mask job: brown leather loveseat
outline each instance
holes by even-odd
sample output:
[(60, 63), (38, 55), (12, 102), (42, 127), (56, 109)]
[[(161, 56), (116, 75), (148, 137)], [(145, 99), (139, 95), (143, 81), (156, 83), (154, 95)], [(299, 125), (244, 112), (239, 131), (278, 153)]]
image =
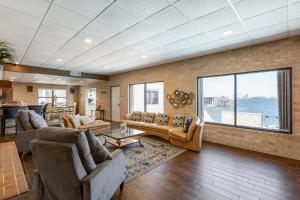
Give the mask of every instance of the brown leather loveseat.
[[(184, 123), (177, 123), (176, 121), (178, 117), (184, 121), (189, 116), (177, 115), (172, 115), (164, 113), (157, 113), (159, 114), (152, 113), (134, 112), (126, 115), (124, 120), (121, 121), (126, 122), (129, 127), (145, 131), (147, 135), (154, 135), (159, 137), (168, 141), (173, 145), (181, 147), (199, 152), (201, 148), (202, 136), (204, 124), (197, 115), (192, 117), (192, 122), (186, 134), (183, 130)], [(161, 116), (165, 117), (162, 121)]]

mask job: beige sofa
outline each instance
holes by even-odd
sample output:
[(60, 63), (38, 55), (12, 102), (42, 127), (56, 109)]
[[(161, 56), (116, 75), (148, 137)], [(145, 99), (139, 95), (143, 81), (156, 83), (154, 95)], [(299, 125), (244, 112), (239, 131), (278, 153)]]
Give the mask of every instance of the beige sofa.
[(168, 141), (173, 145), (199, 152), (201, 148), (202, 136), (204, 124), (197, 115), (192, 117), (193, 119), (187, 134), (183, 130), (183, 126), (175, 127), (173, 125), (173, 115), (168, 115), (169, 119), (167, 125), (161, 125), (157, 124), (157, 116), (156, 114), (152, 123), (145, 122), (144, 118), (146, 113), (142, 113), (139, 121), (131, 120), (131, 114), (127, 114), (122, 122), (126, 122), (130, 128), (133, 128), (145, 131), (147, 135), (154, 135), (159, 137)]

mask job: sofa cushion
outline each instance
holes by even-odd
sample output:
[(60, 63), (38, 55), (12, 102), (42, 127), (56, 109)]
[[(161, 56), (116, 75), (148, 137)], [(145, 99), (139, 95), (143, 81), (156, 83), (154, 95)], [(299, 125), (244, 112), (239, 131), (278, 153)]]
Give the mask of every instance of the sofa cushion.
[(181, 128), (184, 124), (184, 116), (180, 114), (175, 114), (173, 117), (173, 126), (176, 127), (180, 127), (181, 125)]
[(22, 127), (25, 131), (29, 130), (33, 130), (34, 128), (32, 124), (30, 119), (29, 112), (28, 110), (20, 110), (17, 115)]
[(96, 121), (87, 116), (83, 115), (81, 116), (79, 116), (79, 120), (80, 124), (84, 125), (95, 122)]
[(88, 128), (85, 132), (86, 137), (88, 141), (89, 146), (91, 154), (96, 164), (98, 164), (106, 160), (110, 159), (110, 160), (112, 159), (112, 155), (109, 152), (95, 136), (91, 133), (89, 129)]
[(168, 125), (169, 118), (167, 114), (165, 113), (158, 113), (157, 116), (156, 123), (162, 125)]
[(175, 127), (177, 128), (173, 128), (169, 130), (169, 136), (172, 138), (185, 142), (187, 141), (187, 134), (183, 132), (182, 128), (180, 127)]
[(71, 123), (73, 127), (73, 128), (78, 129), (78, 128), (80, 125), (80, 117), (78, 121), (78, 119), (79, 118), (72, 115), (67, 115), (66, 117)]
[(184, 128), (183, 129), (184, 133), (188, 133), (189, 128), (192, 122), (192, 117), (188, 117), (185, 122), (184, 124)]
[(39, 114), (37, 113), (33, 110), (29, 110), (28, 112), (30, 117), (30, 121), (31, 121), (33, 127), (36, 129), (44, 128), (48, 127), (48, 125), (44, 118)]
[(138, 126), (143, 127), (147, 125), (147, 123), (146, 122), (134, 121), (130, 121), (126, 122), (128, 125), (133, 126)]
[(146, 112), (144, 118), (144, 122), (151, 123), (155, 122), (154, 121), (155, 113)]
[(194, 133), (197, 127), (199, 126), (200, 122), (200, 118), (195, 116), (196, 117), (193, 117), (192, 123), (191, 123), (189, 128), (188, 130), (187, 137), (188, 141), (191, 141)]
[(156, 130), (159, 131), (168, 132), (168, 131), (170, 128), (171, 127), (157, 124), (147, 124), (146, 128), (147, 128), (154, 131)]
[(137, 111), (136, 112), (132, 112), (130, 116), (130, 120), (137, 121), (141, 121), (142, 117), (142, 113)]
[(95, 161), (94, 160), (91, 154), (88, 141), (84, 131), (80, 130), (61, 128), (53, 127), (50, 127), (46, 128), (41, 128), (37, 137), (42, 140), (61, 142), (68, 143), (72, 143), (76, 145), (81, 162), (85, 169), (88, 174), (92, 172), (96, 167)]

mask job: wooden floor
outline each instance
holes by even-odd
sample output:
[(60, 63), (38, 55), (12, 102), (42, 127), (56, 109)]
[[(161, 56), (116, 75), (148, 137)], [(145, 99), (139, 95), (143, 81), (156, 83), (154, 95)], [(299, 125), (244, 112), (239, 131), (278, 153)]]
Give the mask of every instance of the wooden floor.
[[(230, 199), (235, 200), (250, 200), (254, 199), (261, 200), (300, 200), (300, 161), (297, 161), (229, 147), (210, 143), (204, 143), (202, 151), (198, 153), (187, 151), (151, 171), (136, 179), (125, 184), (123, 191), (117, 194), (115, 199), (128, 200), (177, 200), (175, 199), (190, 200), (200, 199), (207, 200), (226, 200)], [(34, 167), (31, 162), (25, 164), (25, 173), (29, 174)], [(7, 136), (0, 141), (12, 140), (14, 138)]]

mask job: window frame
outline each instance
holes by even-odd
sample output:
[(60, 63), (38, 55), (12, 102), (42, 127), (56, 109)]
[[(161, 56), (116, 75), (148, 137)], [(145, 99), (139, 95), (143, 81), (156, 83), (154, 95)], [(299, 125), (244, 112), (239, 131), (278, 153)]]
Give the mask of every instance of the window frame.
[[(128, 86), (128, 112), (131, 112), (131, 107), (130, 109), (131, 102), (130, 93), (130, 89), (131, 85), (136, 85), (143, 84), (144, 86), (144, 111), (142, 112), (147, 112), (147, 88), (147, 84), (156, 83), (163, 83), (163, 87), (165, 87), (164, 82), (165, 81), (153, 81), (149, 82), (145, 82), (129, 83)], [(164, 93), (163, 96), (164, 98)], [(150, 105), (152, 105), (151, 103)], [(164, 105), (164, 102), (163, 103)], [(165, 110), (165, 107), (164, 108)]]
[[(201, 102), (203, 98), (202, 96), (200, 97), (199, 79), (213, 77), (218, 77), (232, 75), (234, 76), (234, 124), (229, 124), (214, 122), (209, 122), (205, 121), (206, 124), (219, 125), (217, 126), (231, 127), (247, 129), (254, 130), (264, 131), (269, 132), (273, 132), (287, 134), (292, 134), (293, 130), (293, 96), (292, 92), (293, 88), (293, 81), (292, 83), (293, 72), (292, 67), (287, 67), (283, 68), (277, 68), (260, 70), (241, 72), (231, 73), (212, 75), (205, 76), (201, 76), (196, 78), (196, 83), (197, 103), (197, 116), (198, 116), (202, 113), (199, 113), (199, 108), (202, 104)], [(288, 130), (281, 130), (264, 128), (254, 127), (249, 126), (237, 125), (237, 75), (264, 72), (280, 71), (281, 70), (288, 70), (291, 76), (290, 81), (290, 85), (291, 87), (289, 88), (290, 92), (290, 114), (289, 112), (290, 118), (290, 129)], [(203, 120), (205, 119), (201, 116)], [(200, 109), (203, 110), (203, 108)]]
[[(40, 98), (51, 99), (51, 103), (53, 106), (54, 100), (53, 102), (54, 91), (57, 90), (64, 90), (66, 94), (66, 96), (64, 97), (55, 97), (58, 99), (65, 99), (66, 101), (66, 105), (64, 106), (67, 106), (67, 95), (68, 97), (67, 92), (67, 90), (65, 89), (59, 89), (43, 88), (38, 88), (38, 90), (51, 90), (51, 97), (45, 97), (37, 95), (38, 104), (39, 104), (39, 100)], [(38, 93), (39, 95), (39, 92)]]

